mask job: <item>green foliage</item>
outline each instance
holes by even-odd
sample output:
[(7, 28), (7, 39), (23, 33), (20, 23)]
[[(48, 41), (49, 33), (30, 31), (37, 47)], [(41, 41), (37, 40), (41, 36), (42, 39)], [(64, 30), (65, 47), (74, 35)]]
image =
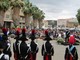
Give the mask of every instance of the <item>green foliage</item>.
[(32, 14), (32, 3), (31, 3), (28, 1), (27, 0), (24, 4), (23, 8), (22, 9), (22, 10), (25, 15), (28, 14)]
[(44, 15), (43, 11), (38, 8), (39, 7), (34, 6), (32, 7), (33, 13), (32, 11), (33, 19), (37, 19), (40, 20), (44, 19), (45, 16)]
[(7, 11), (10, 6), (10, 1), (8, 0), (0, 0), (0, 11), (4, 11), (5, 13), (6, 9)]
[(29, 0), (24, 0), (24, 5), (22, 9), (23, 13), (25, 14), (23, 15), (30, 15), (28, 14), (32, 15), (34, 20), (36, 19), (40, 20), (44, 19), (45, 16), (44, 15), (43, 11), (41, 10), (37, 7), (31, 4), (33, 3), (29, 2)]
[(60, 42), (60, 44), (64, 42), (64, 39), (62, 38), (57, 38), (57, 43), (59, 44)]
[(42, 10), (40, 10), (39, 13), (39, 19), (37, 20), (41, 20), (45, 18), (44, 14)]
[(12, 0), (10, 5), (13, 7), (11, 8), (18, 7), (20, 8), (23, 7), (24, 4), (23, 1), (17, 0), (13, 1)]
[(77, 14), (76, 16), (79, 23), (80, 25), (80, 9), (78, 9)]

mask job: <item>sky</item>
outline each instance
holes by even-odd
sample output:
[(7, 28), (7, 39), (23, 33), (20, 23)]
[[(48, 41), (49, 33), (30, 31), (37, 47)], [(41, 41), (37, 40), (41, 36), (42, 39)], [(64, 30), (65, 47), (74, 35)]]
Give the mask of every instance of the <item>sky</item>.
[(41, 11), (42, 9), (45, 14), (45, 20), (53, 20), (62, 19), (71, 18), (75, 18), (77, 13), (77, 11), (80, 7), (80, 0), (31, 0), (29, 1), (33, 3), (33, 5), (35, 5), (41, 9)]

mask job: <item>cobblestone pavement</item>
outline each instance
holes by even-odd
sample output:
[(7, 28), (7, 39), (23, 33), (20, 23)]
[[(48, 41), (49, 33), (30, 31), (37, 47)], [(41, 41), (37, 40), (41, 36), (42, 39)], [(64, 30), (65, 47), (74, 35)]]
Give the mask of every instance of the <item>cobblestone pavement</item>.
[[(52, 45), (53, 43), (54, 49), (54, 56), (52, 56), (53, 59), (51, 60), (64, 60), (64, 56), (65, 48), (68, 46), (58, 45), (55, 40), (51, 41)], [(39, 51), (37, 55), (37, 60), (43, 60), (43, 57), (41, 55), (41, 47), (44, 42), (45, 41), (43, 41), (40, 39), (36, 40), (36, 42), (37, 42), (39, 47)], [(79, 58), (78, 60), (80, 60), (80, 45), (79, 45), (77, 46), (76, 47), (78, 52)], [(11, 42), (11, 50), (13, 50), (13, 46), (12, 48), (13, 42), (16, 41), (12, 38), (10, 38)], [(14, 60), (13, 55), (11, 59), (12, 60)], [(28, 42), (30, 42), (29, 40)]]

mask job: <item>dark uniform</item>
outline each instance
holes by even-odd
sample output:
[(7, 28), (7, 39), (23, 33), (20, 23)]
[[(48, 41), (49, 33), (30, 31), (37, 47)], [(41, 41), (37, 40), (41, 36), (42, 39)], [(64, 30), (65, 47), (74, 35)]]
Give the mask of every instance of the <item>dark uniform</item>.
[(43, 60), (52, 60), (51, 56), (55, 55), (54, 54), (54, 49), (52, 45), (49, 41), (52, 40), (49, 36), (48, 33), (48, 31), (45, 31), (45, 34), (46, 36), (44, 40), (46, 40), (46, 43), (42, 45), (42, 51), (41, 49), (42, 52)]
[(9, 55), (9, 60), (10, 60), (11, 55), (12, 57), (11, 49), (11, 45), (9, 39), (8, 41), (7, 30), (8, 29), (4, 28), (2, 30), (4, 34), (3, 33), (2, 40), (4, 47), (4, 51), (3, 52), (8, 55)]
[(29, 60), (29, 51), (30, 53), (29, 47), (26, 42), (27, 41), (24, 41), (20, 42), (18, 46), (19, 47), (18, 51), (19, 49), (19, 59), (17, 60)]
[(0, 41), (0, 60), (9, 60), (9, 56), (3, 53), (4, 47), (3, 48), (3, 43), (4, 42)]
[(78, 60), (78, 56), (76, 47), (72, 45), (76, 42), (75, 41), (74, 38), (75, 40), (74, 36), (70, 36), (69, 41), (70, 44), (69, 47), (66, 48), (65, 53), (65, 57), (64, 55), (65, 60)]
[[(6, 41), (5, 43), (5, 47), (3, 53), (7, 54), (8, 56), (9, 54), (9, 58), (12, 56), (11, 50), (11, 46), (10, 42)], [(10, 60), (11, 59), (9, 59), (9, 60)]]
[(13, 47), (14, 57), (15, 60), (18, 60), (19, 56), (18, 57), (19, 53), (18, 46), (19, 43), (20, 33), (17, 29), (16, 34), (15, 40), (16, 38), (16, 40), (14, 44), (13, 43)]
[(66, 42), (68, 42), (70, 36), (70, 32), (68, 31), (66, 31), (65, 43)]
[(26, 39), (26, 35), (25, 31), (26, 33), (25, 29), (22, 29), (22, 36), (20, 38), (21, 42), (20, 40), (18, 46), (18, 51), (19, 55), (18, 56), (18, 60), (28, 60), (29, 58), (29, 54), (30, 50), (29, 47), (26, 42), (28, 39)]
[(66, 48), (65, 53), (65, 60), (78, 60), (78, 56), (77, 52), (76, 47), (75, 47), (72, 45), (70, 45), (69, 48)]
[(30, 60), (36, 60), (36, 55), (38, 52), (38, 45), (33, 41), (36, 39), (35, 34), (35, 30), (32, 30), (32, 32), (30, 36), (31, 41), (32, 40), (30, 44)]

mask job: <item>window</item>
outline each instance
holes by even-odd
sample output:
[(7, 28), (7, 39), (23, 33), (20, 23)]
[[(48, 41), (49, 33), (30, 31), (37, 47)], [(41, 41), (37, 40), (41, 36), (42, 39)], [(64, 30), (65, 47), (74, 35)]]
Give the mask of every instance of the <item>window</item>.
[(9, 15), (6, 15), (6, 18), (9, 18)]
[(60, 27), (60, 25), (57, 26)]

